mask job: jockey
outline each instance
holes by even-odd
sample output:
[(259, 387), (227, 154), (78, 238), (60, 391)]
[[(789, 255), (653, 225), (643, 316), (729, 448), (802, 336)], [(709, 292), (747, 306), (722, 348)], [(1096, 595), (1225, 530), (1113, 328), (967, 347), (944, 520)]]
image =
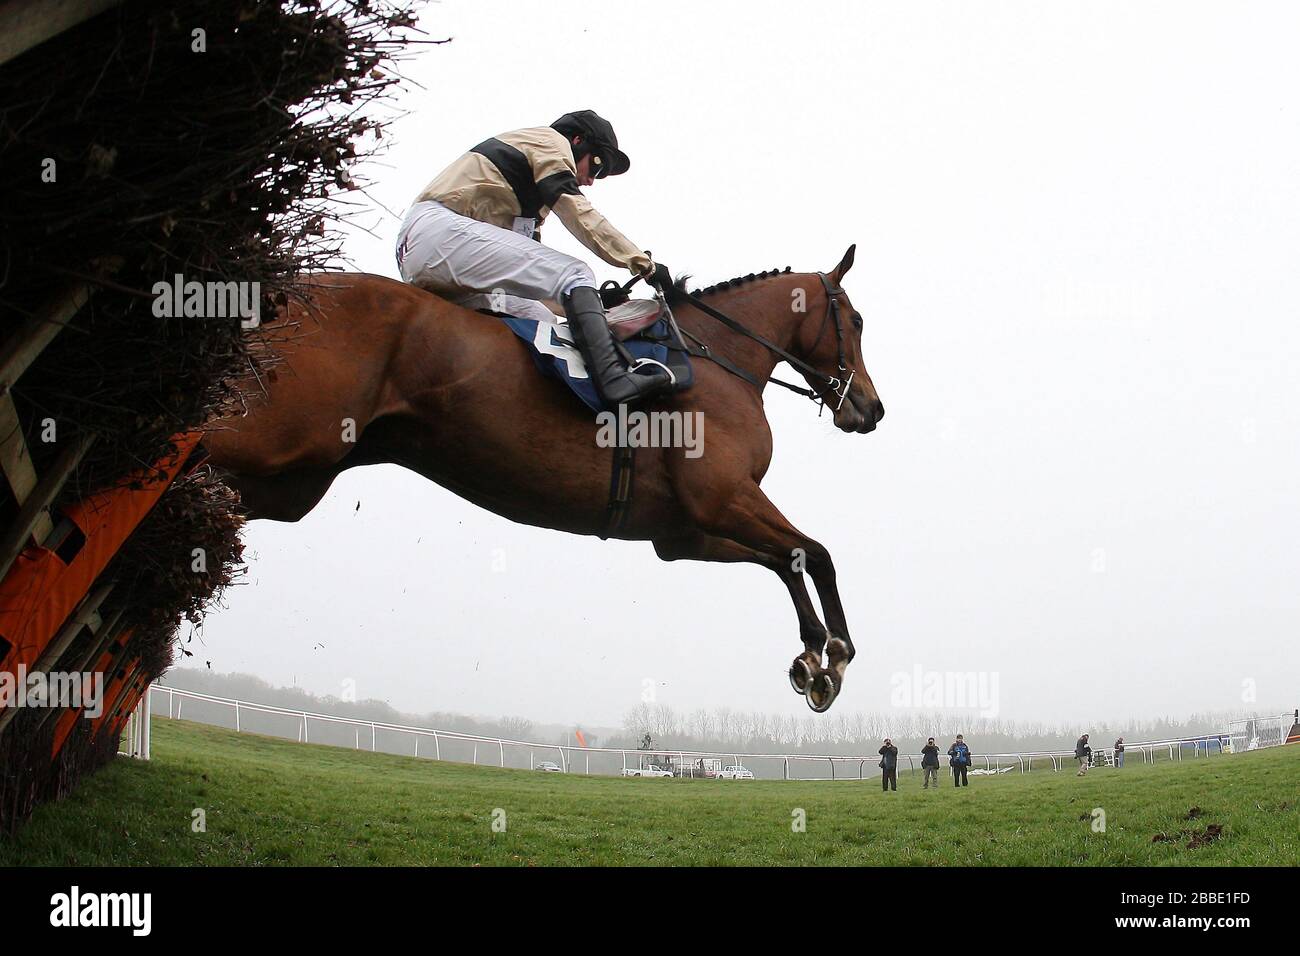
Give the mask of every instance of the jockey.
[(672, 380), (663, 368), (651, 365), (633, 372), (622, 363), (607, 324), (594, 273), (586, 263), (541, 244), (539, 228), (552, 210), (571, 234), (604, 261), (644, 277), (658, 276), (661, 282), (670, 275), (610, 224), (578, 189), (604, 177), (627, 172), (631, 160), (619, 149), (612, 125), (591, 110), (566, 113), (548, 127), (519, 129), (484, 141), (446, 168), (425, 188), (407, 214), (398, 235), (397, 259), (402, 279), (473, 308), (486, 308), (522, 317), (554, 321), (555, 316), (539, 299), (553, 299), (563, 306), (572, 335), (602, 401), (610, 406), (641, 401), (664, 389)]

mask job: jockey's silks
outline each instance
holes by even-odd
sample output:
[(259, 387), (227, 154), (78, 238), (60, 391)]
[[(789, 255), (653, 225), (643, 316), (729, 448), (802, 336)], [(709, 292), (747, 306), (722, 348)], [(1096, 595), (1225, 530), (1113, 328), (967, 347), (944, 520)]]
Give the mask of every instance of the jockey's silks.
[(539, 238), (541, 225), (552, 209), (571, 234), (605, 262), (638, 273), (649, 268), (649, 258), (597, 211), (579, 189), (572, 148), (564, 135), (549, 127), (535, 127), (503, 133), (476, 146), (447, 167), (422, 191), (416, 202), (434, 200), (463, 216), (515, 232), (521, 220), (536, 219), (533, 238)]

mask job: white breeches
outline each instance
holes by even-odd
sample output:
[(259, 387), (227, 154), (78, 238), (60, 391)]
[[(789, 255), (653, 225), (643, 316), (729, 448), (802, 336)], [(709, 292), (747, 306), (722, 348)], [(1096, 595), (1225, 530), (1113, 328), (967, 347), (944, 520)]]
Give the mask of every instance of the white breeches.
[(524, 235), (459, 215), (437, 202), (427, 201), (413, 205), (398, 232), (397, 263), (403, 280), (438, 293), (470, 308), (484, 308), (518, 316), (554, 320), (554, 314), (538, 299), (560, 300), (560, 296), (579, 286), (597, 287), (594, 273), (584, 262), (548, 247)]

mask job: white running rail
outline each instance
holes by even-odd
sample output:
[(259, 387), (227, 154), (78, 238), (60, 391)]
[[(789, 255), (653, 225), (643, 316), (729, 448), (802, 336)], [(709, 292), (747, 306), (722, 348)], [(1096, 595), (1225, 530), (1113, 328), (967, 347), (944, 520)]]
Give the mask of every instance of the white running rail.
[[(238, 732), (248, 732), (375, 751), (504, 767), (535, 768), (541, 760), (557, 763), (564, 772), (616, 775), (649, 761), (670, 763), (681, 776), (705, 775), (706, 762), (762, 768), (761, 778), (804, 780), (862, 780), (877, 766), (879, 755), (790, 754), (668, 750), (642, 751), (539, 743), (313, 713), (205, 694), (154, 684), (141, 702), (141, 708), (148, 708), (153, 695), (165, 695), (166, 717), (233, 727)], [(1237, 721), (1225, 733), (1126, 743), (1126, 758), (1154, 764), (1158, 759), (1183, 760), (1248, 749), (1237, 745)], [(973, 769), (994, 772), (1009, 770), (1032, 772), (1035, 767), (1057, 771), (1074, 766), (1074, 750), (975, 754)], [(148, 731), (136, 729), (128, 752), (148, 759)], [(1108, 747), (1093, 751), (1093, 764), (1114, 764), (1114, 751)], [(1261, 727), (1272, 728), (1284, 720), (1290, 728), (1290, 715), (1250, 719)], [(920, 755), (899, 754), (900, 770), (905, 759), (913, 772), (919, 769)], [(823, 774), (829, 769), (830, 776), (791, 775), (791, 768)], [(1265, 732), (1263, 747), (1277, 736)], [(162, 698), (153, 704), (161, 717)], [(1285, 728), (1277, 742), (1286, 742)], [(250, 717), (258, 729), (249, 728)], [(135, 721), (137, 728), (148, 721)]]

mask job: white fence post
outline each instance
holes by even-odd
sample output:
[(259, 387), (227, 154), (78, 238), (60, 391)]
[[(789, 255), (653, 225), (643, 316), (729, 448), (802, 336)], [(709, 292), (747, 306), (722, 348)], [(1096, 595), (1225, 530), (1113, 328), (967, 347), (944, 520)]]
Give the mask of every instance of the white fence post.
[(147, 761), (151, 759), (151, 717), (152, 711), (151, 702), (152, 690), (150, 686), (146, 691), (142, 698), (140, 705), (142, 725), (141, 736), (141, 758)]
[[(127, 755), (134, 758), (138, 756), (138, 749), (136, 736), (138, 721), (138, 710), (132, 712), (128, 718), (123, 736), (126, 742), (125, 745)], [(119, 743), (119, 753), (121, 752)]]

